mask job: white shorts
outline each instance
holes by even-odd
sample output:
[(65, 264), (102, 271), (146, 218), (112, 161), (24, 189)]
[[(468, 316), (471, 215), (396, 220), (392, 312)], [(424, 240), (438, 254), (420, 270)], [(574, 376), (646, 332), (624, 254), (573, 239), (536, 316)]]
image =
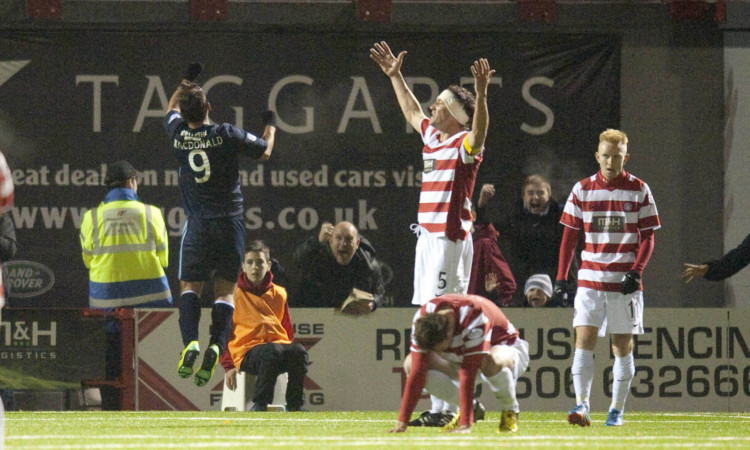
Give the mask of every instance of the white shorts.
[(578, 287), (574, 303), (574, 313), (573, 326), (593, 326), (599, 328), (598, 336), (603, 337), (608, 332), (612, 334), (643, 334), (643, 296), (640, 290), (628, 295), (624, 295), (617, 292), (607, 292)]
[[(528, 351), (529, 347), (528, 342), (520, 338), (517, 338), (513, 345), (502, 344), (498, 347), (509, 347), (513, 352), (514, 365), (513, 374), (514, 380), (516, 380), (525, 373), (528, 367), (530, 360), (529, 352)], [(475, 378), (475, 385), (481, 384), (482, 381), (488, 381), (484, 374), (482, 374), (480, 369), (479, 374), (481, 376)], [(455, 368), (457, 372), (460, 370), (461, 363), (449, 361)], [(453, 378), (453, 381), (457, 388), (459, 387), (459, 380)], [(444, 354), (438, 354), (443, 358)]]
[(420, 227), (415, 231), (418, 235), (414, 271), (414, 292), (412, 304), (421, 306), (436, 297), (449, 293), (467, 293), (473, 256), (473, 243), (470, 233), (465, 240), (450, 241), (447, 237), (436, 237)]
[[(514, 350), (514, 365), (513, 376), (515, 380), (525, 373), (529, 365), (530, 360), (529, 351), (528, 353), (529, 347), (528, 342), (520, 338), (517, 338), (513, 345), (509, 346)], [(505, 346), (507, 345), (503, 344), (501, 345)]]

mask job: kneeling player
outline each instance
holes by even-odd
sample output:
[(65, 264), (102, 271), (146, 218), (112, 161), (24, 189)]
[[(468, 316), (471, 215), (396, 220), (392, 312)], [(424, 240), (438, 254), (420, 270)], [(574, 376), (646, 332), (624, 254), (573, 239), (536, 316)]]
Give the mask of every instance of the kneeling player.
[(489, 300), (479, 296), (462, 294), (447, 294), (431, 300), (423, 305), (415, 315), (412, 328), (412, 338), (409, 356), (405, 360), (404, 367), (408, 375), (403, 395), (399, 417), (391, 432), (401, 432), (406, 431), (410, 417), (418, 401), (423, 388), (433, 395), (460, 406), (460, 412), (454, 420), (443, 428), (447, 431), (467, 433), (471, 431), (473, 420), (473, 397), (477, 374), (481, 370), (481, 379), (488, 383), (500, 403), (502, 414), (499, 431), (517, 432), (519, 407), (515, 392), (516, 380), (527, 368), (529, 359), (527, 342), (519, 338), (518, 332), (499, 308)]

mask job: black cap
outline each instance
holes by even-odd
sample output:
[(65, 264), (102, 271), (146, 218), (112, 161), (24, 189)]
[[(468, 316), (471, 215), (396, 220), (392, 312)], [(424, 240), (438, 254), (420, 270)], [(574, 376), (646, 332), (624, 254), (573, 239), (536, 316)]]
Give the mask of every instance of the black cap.
[(105, 177), (105, 186), (110, 187), (123, 183), (136, 175), (137, 171), (129, 162), (122, 160), (109, 165)]

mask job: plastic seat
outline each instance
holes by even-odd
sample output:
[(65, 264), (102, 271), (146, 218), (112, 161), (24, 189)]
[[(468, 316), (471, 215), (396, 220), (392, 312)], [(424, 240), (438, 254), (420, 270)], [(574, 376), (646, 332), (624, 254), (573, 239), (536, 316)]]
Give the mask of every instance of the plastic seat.
[[(224, 384), (221, 406), (221, 411), (249, 411), (253, 405), (252, 398), (255, 386), (256, 376), (245, 372), (238, 372), (236, 379), (236, 389), (232, 391)], [(288, 373), (282, 373), (278, 377), (276, 382), (272, 404), (268, 404), (268, 411), (285, 411), (285, 396), (288, 377)]]

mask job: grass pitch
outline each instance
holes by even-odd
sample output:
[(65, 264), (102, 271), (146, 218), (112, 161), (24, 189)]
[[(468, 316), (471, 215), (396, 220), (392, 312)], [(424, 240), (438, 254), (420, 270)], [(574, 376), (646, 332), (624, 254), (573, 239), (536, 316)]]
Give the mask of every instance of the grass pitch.
[(396, 419), (397, 412), (299, 412), (295, 413), (211, 412), (8, 412), (5, 416), (5, 449), (65, 449), (230, 448), (408, 448), (495, 448), (506, 445), (528, 448), (548, 448), (571, 447), (592, 449), (673, 448), (750, 448), (750, 414), (726, 413), (678, 413), (626, 412), (624, 427), (604, 427), (605, 413), (592, 413), (593, 426), (584, 428), (567, 424), (565, 412), (522, 412), (520, 416), (520, 431), (516, 434), (496, 433), (500, 413), (488, 411), (487, 420), (476, 423), (471, 434), (456, 435), (442, 432), (438, 429), (410, 427), (407, 433), (393, 434), (387, 433)]

